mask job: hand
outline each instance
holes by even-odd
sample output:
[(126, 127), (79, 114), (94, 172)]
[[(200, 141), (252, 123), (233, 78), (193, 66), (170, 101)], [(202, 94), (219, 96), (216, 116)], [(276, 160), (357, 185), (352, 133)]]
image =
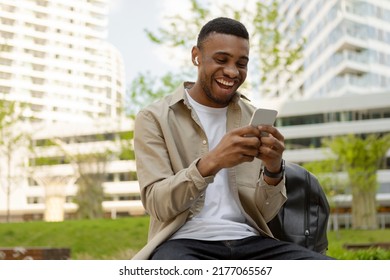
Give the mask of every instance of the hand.
[(247, 126), (235, 129), (225, 134), (217, 146), (212, 150), (201, 158), (197, 166), (200, 173), (203, 177), (214, 175), (220, 170), (224, 168), (229, 168), (244, 162), (249, 162), (254, 160), (254, 158), (258, 157), (261, 146), (260, 137), (260, 130), (252, 126)]
[(272, 126), (267, 125), (263, 125), (258, 127), (260, 132), (264, 132), (269, 135), (259, 137), (261, 144), (258, 151), (259, 153), (257, 157), (262, 160), (267, 170), (274, 173), (278, 173), (280, 171), (283, 153), (285, 149), (284, 141), (284, 137), (279, 131), (279, 130)]

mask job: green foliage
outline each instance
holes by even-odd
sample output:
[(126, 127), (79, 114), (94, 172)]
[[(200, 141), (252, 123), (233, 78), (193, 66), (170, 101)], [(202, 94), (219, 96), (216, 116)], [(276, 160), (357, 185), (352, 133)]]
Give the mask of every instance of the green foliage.
[(196, 36), (198, 33), (201, 27), (206, 21), (206, 19), (210, 16), (210, 12), (206, 7), (210, 5), (207, 1), (203, 7), (197, 0), (191, 0), (191, 6), (190, 10), (183, 13), (179, 13), (175, 15), (169, 15), (164, 18), (168, 21), (168, 28), (159, 28), (156, 34), (149, 30), (145, 30), (146, 34), (151, 41), (157, 44), (165, 45), (171, 48), (181, 47), (189, 51), (191, 50), (191, 48), (195, 43)]
[(389, 260), (390, 258), (390, 251), (385, 249), (377, 248), (364, 249), (356, 250), (346, 250), (341, 247), (336, 250), (332, 252), (328, 252), (328, 255), (336, 258), (339, 260)]
[(106, 177), (106, 164), (111, 156), (112, 152), (108, 150), (104, 153), (96, 152), (90, 152), (87, 154), (78, 154), (73, 157), (77, 166), (79, 177), (77, 181), (78, 189), (75, 198), (75, 202), (79, 205), (76, 214), (79, 219), (94, 219), (103, 217), (103, 208), (102, 204), (104, 200), (104, 194), (103, 183)]
[(362, 250), (358, 250), (355, 252), (354, 253), (354, 259), (359, 260), (389, 260), (390, 258), (390, 251), (378, 248), (370, 248), (372, 249)]
[[(52, 140), (64, 154), (66, 160), (72, 164), (76, 175), (78, 179), (76, 183), (78, 187), (74, 202), (79, 205), (76, 214), (79, 219), (94, 219), (103, 217), (103, 208), (102, 203), (104, 200), (104, 193), (103, 184), (106, 178), (106, 168), (107, 164), (113, 157), (117, 157), (117, 152), (108, 147), (101, 145), (97, 146), (92, 149), (84, 150), (69, 149), (69, 144), (58, 138), (52, 139)], [(105, 135), (102, 134), (87, 138), (90, 140), (95, 139), (98, 141), (107, 140)], [(82, 142), (76, 135), (71, 142)], [(79, 137), (85, 141), (84, 135)], [(113, 138), (113, 134), (109, 138)]]
[(347, 171), (353, 188), (357, 188), (363, 190), (372, 190), (377, 188), (377, 178), (376, 171), (379, 169), (387, 151), (390, 147), (390, 134), (384, 135), (370, 134), (365, 137), (354, 135), (350, 135), (339, 137), (325, 141), (325, 145), (329, 147), (336, 156), (336, 163), (343, 170)]
[(134, 133), (133, 131), (126, 131), (122, 132), (119, 132), (120, 148), (119, 155), (118, 153), (118, 158), (121, 160), (133, 160), (135, 159), (135, 155), (133, 147), (133, 143)]
[(33, 144), (37, 147), (46, 147), (53, 146), (57, 145), (52, 141), (54, 140), (48, 139), (38, 139), (40, 140), (35, 140), (35, 144)]
[[(299, 35), (300, 20), (298, 20), (288, 25), (287, 29), (283, 31), (283, 35), (277, 26), (284, 23), (284, 16), (279, 13), (279, 1), (271, 1), (271, 4), (264, 4), (262, 0), (256, 3), (256, 10), (254, 14), (252, 14), (254, 27), (254, 32), (252, 35), (252, 43), (259, 59), (260, 67), (260, 81), (263, 83), (267, 81), (269, 73), (276, 70), (280, 73), (287, 72), (293, 73), (298, 72), (303, 69), (291, 69), (293, 63), (301, 58), (305, 39)], [(295, 45), (286, 45), (286, 41), (285, 38), (289, 36), (296, 36), (296, 38), (288, 38), (296, 42)]]
[(132, 140), (134, 136), (134, 132), (132, 131), (123, 131), (125, 132), (120, 132), (118, 133), (120, 141), (121, 140)]
[(328, 254), (329, 255), (338, 259), (345, 260), (383, 259), (386, 260), (390, 259), (390, 251), (386, 251), (383, 249), (378, 248), (374, 248), (362, 250), (347, 250), (345, 247), (346, 244), (353, 244), (355, 245), (371, 243), (390, 243), (390, 229), (383, 230), (348, 230), (344, 229), (339, 231), (332, 231), (328, 232), (329, 247)]
[(134, 160), (135, 158), (135, 154), (133, 150), (131, 149), (122, 149), (120, 154), (119, 157), (120, 160)]
[(69, 162), (66, 158), (62, 157), (37, 157), (35, 158), (30, 160), (29, 166), (46, 166), (64, 164), (68, 164)]
[(19, 102), (13, 101), (9, 101), (1, 99), (0, 102), (0, 128), (1, 130), (0, 145), (4, 145), (9, 138), (11, 137), (15, 138), (11, 142), (17, 142), (14, 140), (19, 140), (19, 139), (23, 133), (17, 133), (19, 134), (12, 133), (12, 128), (19, 124), (24, 118), (23, 113), (24, 108), (25, 110), (25, 105)]
[(4, 161), (5, 165), (0, 170), (0, 176), (1, 186), (5, 190), (6, 196), (6, 207), (7, 211), (6, 218), (8, 222), (10, 215), (10, 197), (13, 190), (20, 185), (19, 180), (21, 179), (20, 175), (14, 174), (15, 170), (14, 166), (17, 166), (21, 168), (25, 168), (25, 163), (14, 155), (18, 152), (27, 153), (32, 148), (28, 146), (31, 141), (31, 135), (26, 128), (25, 115), (25, 111), (26, 107), (23, 103), (1, 99), (0, 102), (0, 156)]
[(133, 80), (128, 90), (126, 103), (127, 113), (130, 117), (134, 118), (138, 111), (142, 108), (165, 95), (172, 92), (180, 83), (182, 80), (182, 76), (168, 73), (159, 78), (153, 76), (148, 73), (144, 74), (141, 73)]
[[(318, 176), (321, 184), (327, 189), (327, 194), (337, 194), (337, 190), (342, 190), (347, 183), (349, 185), (352, 195), (352, 222), (354, 228), (373, 229), (377, 227), (376, 216), (376, 193), (378, 185), (377, 178), (377, 171), (381, 166), (384, 161), (386, 153), (390, 147), (390, 134), (380, 135), (376, 134), (364, 135), (366, 136), (354, 135), (346, 135), (324, 140), (323, 146), (329, 149), (332, 153), (327, 160), (320, 162), (316, 162), (304, 165), (308, 169)], [(348, 182), (340, 180), (336, 172), (345, 171), (348, 175)], [(344, 186), (338, 188), (333, 186)]]
[(316, 176), (319, 182), (327, 196), (327, 197), (331, 197), (338, 194), (344, 194), (346, 190), (348, 182), (334, 175), (339, 170), (335, 170), (335, 161), (332, 157), (321, 161), (308, 162), (302, 165), (305, 168)]

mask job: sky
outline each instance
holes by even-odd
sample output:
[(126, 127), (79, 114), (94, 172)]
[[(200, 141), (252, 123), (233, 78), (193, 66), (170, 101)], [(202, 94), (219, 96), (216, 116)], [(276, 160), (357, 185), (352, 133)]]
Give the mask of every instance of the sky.
[[(107, 39), (112, 44), (121, 52), (125, 64), (126, 80), (127, 85), (136, 77), (137, 73), (143, 73), (150, 72), (153, 77), (160, 77), (169, 71), (174, 73), (180, 71), (180, 66), (175, 58), (179, 55), (182, 60), (186, 58), (190, 59), (191, 51), (177, 50), (173, 52), (151, 42), (146, 36), (145, 29), (156, 32), (159, 27), (164, 27), (167, 22), (166, 17), (183, 13), (190, 10), (190, 0), (146, 0), (142, 1), (134, 0), (109, 0), (110, 7), (109, 11), (108, 34)], [(238, 8), (245, 3), (254, 3), (254, 0), (239, 0), (235, 1), (227, 0), (198, 0), (202, 4), (209, 4), (207, 8), (213, 16), (226, 16), (218, 7), (224, 5), (233, 3), (235, 8)]]
[(159, 76), (175, 69), (175, 65), (168, 59), (163, 49), (149, 40), (146, 35), (144, 28), (155, 32), (163, 23), (163, 19), (164, 15), (171, 14), (184, 9), (188, 5), (188, 1), (179, 0), (147, 0), (143, 1), (133, 0), (110, 0), (110, 6), (108, 28), (108, 41), (116, 47), (122, 54), (125, 63), (126, 81), (128, 83), (139, 73), (145, 73), (148, 71), (155, 76)]

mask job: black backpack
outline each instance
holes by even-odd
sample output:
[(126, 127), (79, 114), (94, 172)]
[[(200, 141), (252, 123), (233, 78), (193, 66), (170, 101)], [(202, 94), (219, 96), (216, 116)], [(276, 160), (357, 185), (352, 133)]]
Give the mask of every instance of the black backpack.
[(286, 162), (285, 168), (286, 180), (287, 200), (275, 218), (274, 218), (267, 224), (275, 237), (281, 240), (295, 243), (317, 252), (326, 253), (328, 245), (327, 230), (330, 208), (325, 194), (316, 177), (305, 169), (297, 164), (289, 162)]

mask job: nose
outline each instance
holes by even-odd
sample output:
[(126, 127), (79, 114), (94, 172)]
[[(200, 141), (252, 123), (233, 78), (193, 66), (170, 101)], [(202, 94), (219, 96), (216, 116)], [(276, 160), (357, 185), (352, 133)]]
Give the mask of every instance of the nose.
[(230, 78), (234, 78), (238, 76), (239, 74), (239, 72), (236, 66), (237, 65), (231, 64), (224, 67), (224, 74)]

